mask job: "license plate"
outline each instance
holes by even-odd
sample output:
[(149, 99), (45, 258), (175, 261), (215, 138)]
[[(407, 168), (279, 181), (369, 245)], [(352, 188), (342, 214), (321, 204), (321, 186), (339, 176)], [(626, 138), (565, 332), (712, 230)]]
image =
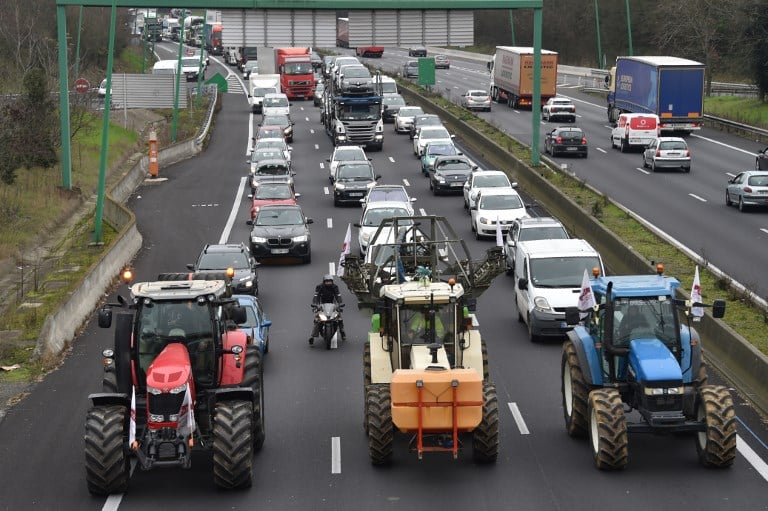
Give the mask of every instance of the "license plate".
[(352, 192), (354, 193), (349, 193), (349, 196), (352, 197), (360, 197), (364, 195), (362, 192)]
[(567, 147), (566, 150), (569, 151), (575, 151), (579, 149), (576, 147)]
[(271, 249), (271, 253), (274, 254), (286, 254), (288, 253), (288, 249), (286, 248), (281, 248), (277, 249)]
[(463, 183), (461, 182), (454, 182), (449, 185), (453, 187), (458, 187), (463, 186)]

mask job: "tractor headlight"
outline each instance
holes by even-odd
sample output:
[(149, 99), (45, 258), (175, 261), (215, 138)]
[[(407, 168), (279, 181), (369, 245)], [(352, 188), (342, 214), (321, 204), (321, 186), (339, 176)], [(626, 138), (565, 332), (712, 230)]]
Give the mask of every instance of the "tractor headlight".
[(156, 395), (160, 395), (162, 394), (162, 390), (149, 386), (147, 386), (147, 391), (149, 394)]
[(650, 387), (645, 387), (644, 390), (645, 395), (651, 396), (674, 395), (681, 395), (685, 392), (683, 387), (671, 387), (667, 388), (657, 387), (652, 388)]
[(149, 423), (150, 422), (158, 423), (165, 422), (165, 419), (163, 415), (153, 414), (149, 414), (148, 419)]
[(185, 384), (172, 388), (169, 391), (170, 394), (178, 394), (185, 391), (187, 387), (187, 386), (186, 382)]

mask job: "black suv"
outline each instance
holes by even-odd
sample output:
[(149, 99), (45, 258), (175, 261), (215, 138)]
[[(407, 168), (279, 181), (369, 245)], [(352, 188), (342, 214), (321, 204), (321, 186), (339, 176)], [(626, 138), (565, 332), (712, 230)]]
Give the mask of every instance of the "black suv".
[(208, 244), (204, 247), (197, 260), (194, 264), (186, 264), (189, 270), (199, 273), (216, 273), (225, 272), (229, 267), (235, 271), (232, 280), (232, 289), (234, 294), (248, 294), (258, 296), (258, 281), (257, 268), (259, 264), (252, 256), (245, 244)]
[(334, 206), (338, 206), (344, 203), (351, 203), (357, 205), (361, 205), (361, 200), (367, 195), (369, 191), (382, 176), (375, 174), (372, 164), (367, 161), (350, 161), (340, 163), (336, 169), (333, 181)]

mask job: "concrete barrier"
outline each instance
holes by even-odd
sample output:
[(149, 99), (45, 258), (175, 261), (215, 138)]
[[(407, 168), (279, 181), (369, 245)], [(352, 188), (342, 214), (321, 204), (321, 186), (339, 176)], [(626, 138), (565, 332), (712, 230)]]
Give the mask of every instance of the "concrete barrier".
[[(642, 274), (653, 273), (655, 269), (650, 262), (605, 227), (587, 211), (563, 194), (545, 178), (553, 170), (545, 167), (535, 169), (517, 159), (508, 151), (456, 116), (440, 107), (414, 91), (401, 87), (401, 93), (409, 103), (421, 106), (426, 112), (438, 114), (449, 129), (460, 136), (464, 145), (495, 168), (507, 172), (512, 180), (517, 181), (521, 189), (536, 200), (549, 212), (561, 220), (570, 232), (576, 236), (588, 240), (600, 253), (610, 271), (616, 274)], [(706, 350), (708, 362), (719, 370), (737, 386), (742, 392), (764, 415), (768, 415), (768, 358), (722, 321), (714, 319), (707, 313), (695, 327), (702, 337), (702, 343)]]

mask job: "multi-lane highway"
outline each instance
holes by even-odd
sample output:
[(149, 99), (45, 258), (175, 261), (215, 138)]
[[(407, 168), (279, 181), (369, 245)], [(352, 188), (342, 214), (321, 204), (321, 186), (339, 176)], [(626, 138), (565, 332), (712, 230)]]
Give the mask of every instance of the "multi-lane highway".
[[(699, 466), (692, 436), (631, 436), (628, 470), (618, 473), (602, 473), (593, 468), (589, 444), (569, 438), (564, 429), (560, 392), (560, 343), (531, 344), (514, 308), (511, 280), (501, 275), (478, 302), (479, 328), (488, 345), (491, 378), (497, 386), (501, 411), (501, 445), (498, 463), (489, 466), (474, 464), (468, 451), (455, 460), (437, 453), (418, 460), (403, 437), (397, 437), (393, 465), (381, 469), (370, 465), (363, 426), (362, 351), (371, 320), (350, 305), (344, 314), (348, 340), (334, 351), (309, 347), (306, 340), (312, 325), (309, 305), (314, 286), (337, 260), (347, 226), (359, 218), (360, 208), (334, 208), (325, 160), (333, 150), (311, 102), (295, 101), (291, 107), (295, 126), (293, 158), (301, 206), (315, 222), (312, 226), (313, 259), (310, 265), (263, 265), (260, 269), (260, 297), (273, 324), (265, 371), (267, 441), (255, 458), (254, 483), (250, 491), (218, 492), (213, 483), (210, 456), (196, 453), (191, 470), (172, 469), (133, 473), (128, 494), (107, 499), (90, 497), (85, 485), (82, 438), (88, 393), (100, 391), (102, 349), (112, 344), (112, 333), (90, 321), (62, 366), (37, 385), (0, 423), (0, 509), (257, 509), (298, 510), (473, 509), (568, 510), (620, 508), (625, 510), (668, 509), (767, 509), (768, 429), (738, 397), (739, 451), (735, 465), (728, 470), (708, 470)], [(136, 278), (152, 280), (158, 272), (183, 271), (205, 243), (248, 241), (248, 203), (241, 185), (247, 172), (245, 153), (255, 122), (242, 92), (225, 94), (208, 149), (198, 157), (162, 170), (167, 182), (140, 187), (129, 201), (145, 243), (135, 262)], [(396, 135), (388, 124), (383, 152), (369, 154), (384, 183), (406, 184), (419, 212), (445, 215), (478, 258), (491, 242), (474, 241), (461, 198), (431, 196), (407, 135)], [(640, 155), (615, 155), (606, 149), (578, 162), (577, 172), (595, 172), (591, 182), (608, 182), (620, 190), (622, 179), (638, 196), (642, 178), (660, 182), (646, 200), (669, 206), (675, 189), (703, 180), (696, 160), (692, 175), (646, 175), (633, 168)], [(599, 127), (600, 109), (584, 105), (581, 120), (596, 147), (607, 147), (606, 129)], [(524, 138), (527, 114), (496, 108), (490, 115)], [(665, 207), (669, 218), (681, 216), (685, 207)], [(439, 79), (447, 79), (462, 66), (456, 65), (449, 73), (438, 72)], [(355, 299), (341, 286), (346, 302), (354, 305)], [(214, 70), (226, 74), (229, 69), (212, 62)], [(614, 161), (627, 163), (618, 169)]]

